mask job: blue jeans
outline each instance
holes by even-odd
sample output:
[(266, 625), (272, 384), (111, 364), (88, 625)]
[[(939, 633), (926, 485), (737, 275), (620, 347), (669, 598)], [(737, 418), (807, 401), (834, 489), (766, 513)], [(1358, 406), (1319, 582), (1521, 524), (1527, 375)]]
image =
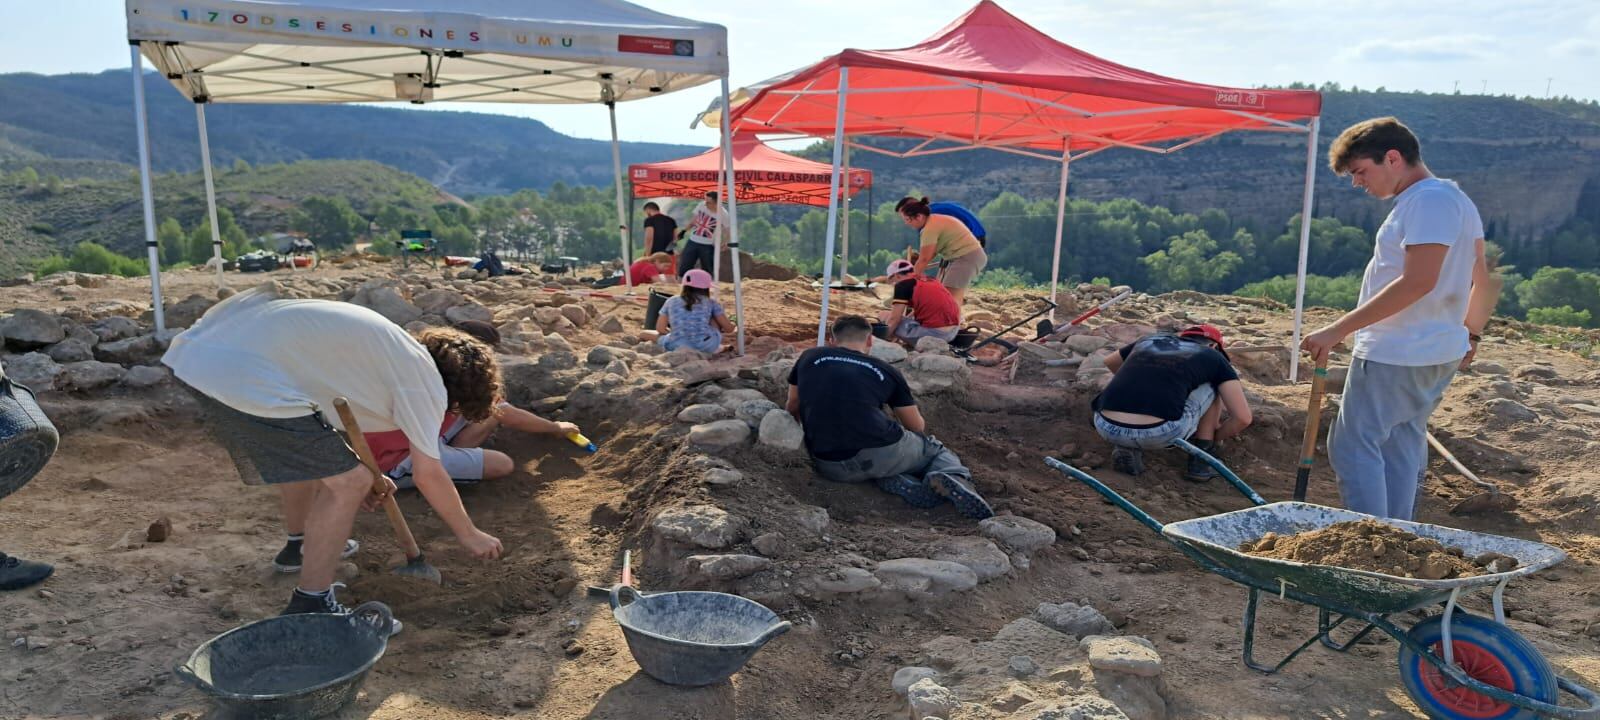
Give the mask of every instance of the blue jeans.
[(832, 461), (813, 458), (814, 468), (825, 478), (833, 482), (858, 483), (900, 476), (921, 484), (928, 475), (939, 473), (952, 475), (970, 481), (971, 473), (956, 455), (935, 438), (904, 430), (902, 436), (896, 443), (877, 448), (869, 448), (858, 451), (855, 456), (844, 460)]
[(1357, 359), (1351, 361), (1337, 418), (1329, 429), (1328, 444), (1330, 463), (1338, 477), (1345, 508), (1379, 517), (1412, 520), (1416, 495), (1427, 465), (1428, 448), (1426, 438), (1428, 418), (1439, 403), (1458, 366), (1457, 362), (1428, 366), (1397, 366)]
[(1170, 446), (1175, 439), (1187, 439), (1193, 435), (1201, 418), (1215, 401), (1215, 390), (1210, 384), (1203, 384), (1191, 392), (1186, 400), (1182, 416), (1178, 419), (1147, 428), (1128, 428), (1109, 421), (1096, 412), (1093, 419), (1095, 428), (1102, 438), (1119, 447), (1156, 450)]
[(914, 317), (907, 315), (900, 320), (895, 329), (895, 336), (907, 340), (914, 340), (924, 337), (933, 337), (948, 342), (954, 339), (961, 329), (959, 325), (942, 328), (932, 328), (923, 326), (916, 321)]
[(659, 337), (657, 342), (666, 351), (672, 351), (680, 349), (690, 349), (709, 354), (714, 354), (721, 350), (723, 338), (721, 332), (714, 329), (709, 334), (699, 337), (689, 337), (681, 333), (674, 331)]

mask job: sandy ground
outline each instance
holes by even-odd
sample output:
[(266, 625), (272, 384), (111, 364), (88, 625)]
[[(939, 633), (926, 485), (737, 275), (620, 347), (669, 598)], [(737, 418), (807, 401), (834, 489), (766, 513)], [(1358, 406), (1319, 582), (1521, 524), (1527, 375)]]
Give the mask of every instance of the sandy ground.
[[(513, 477), (462, 491), (477, 524), (505, 541), (506, 557), (496, 564), (470, 560), (414, 493), (401, 501), (418, 539), (447, 579), (440, 589), (386, 573), (396, 551), (381, 514), (359, 517), (355, 533), (365, 547), (344, 570), (346, 602), (381, 598), (407, 623), (343, 718), (673, 718), (904, 718), (904, 703), (888, 686), (895, 669), (921, 661), (921, 644), (941, 634), (983, 638), (1044, 602), (1081, 601), (1128, 620), (1124, 631), (1152, 639), (1164, 659), (1170, 715), (1176, 718), (1421, 718), (1397, 681), (1394, 641), (1364, 644), (1343, 655), (1315, 648), (1278, 675), (1260, 676), (1239, 663), (1244, 589), (1203, 571), (1127, 515), (1039, 462), (1047, 454), (1087, 467), (1105, 466), (1109, 454), (1086, 424), (1088, 395), (1081, 391), (1006, 385), (1002, 368), (979, 368), (967, 397), (926, 402), (930, 429), (960, 453), (995, 506), (1053, 526), (1062, 539), (1034, 557), (1032, 569), (926, 603), (793, 602), (783, 609), (797, 629), (766, 648), (729, 683), (695, 690), (666, 687), (640, 673), (605, 605), (589, 600), (582, 587), (612, 581), (623, 549), (644, 553), (652, 507), (687, 493), (670, 462), (678, 441), (669, 429), (687, 391), (667, 386), (641, 400), (570, 407), (556, 417), (580, 423), (604, 448), (592, 457), (559, 440), (501, 436), (495, 443), (519, 463)], [(0, 550), (57, 563), (57, 574), (42, 586), (0, 597), (0, 718), (213, 718), (205, 699), (176, 678), (170, 668), (203, 640), (245, 621), (277, 613), (295, 582), (268, 565), (281, 542), (278, 506), (271, 492), (243, 486), (175, 389), (112, 390), (90, 397), (51, 393), (44, 398), (64, 437), (56, 459), (29, 486), (0, 505)], [(1600, 647), (1586, 631), (1600, 619), (1597, 450), (1600, 418), (1571, 406), (1600, 404), (1594, 362), (1512, 338), (1487, 345), (1480, 358), (1514, 368), (1535, 361), (1550, 363), (1558, 379), (1528, 383), (1524, 400), (1542, 415), (1538, 422), (1505, 425), (1484, 410), (1502, 377), (1473, 374), (1458, 377), (1435, 420), (1435, 430), (1464, 462), (1523, 499), (1516, 511), (1460, 517), (1446, 511), (1473, 488), (1436, 458), (1419, 503), (1419, 520), (1549, 542), (1571, 553), (1570, 561), (1510, 589), (1511, 621), (1565, 676), (1600, 685)], [(873, 489), (824, 483), (793, 458), (757, 450), (735, 460), (749, 479), (725, 505), (758, 507), (781, 495), (830, 510), (829, 542), (874, 558), (895, 557), (915, 537), (974, 535), (974, 528), (948, 508), (916, 511)], [(1307, 386), (1252, 387), (1283, 424), (1260, 424), (1228, 449), (1229, 464), (1271, 501), (1290, 496)], [(1101, 467), (1092, 471), (1161, 520), (1188, 518), (1245, 506), (1226, 484), (1191, 485), (1178, 478), (1181, 458), (1157, 453), (1150, 473), (1136, 481)], [(753, 284), (745, 295), (752, 333), (802, 341), (816, 331), (814, 310), (782, 297), (798, 283)], [(142, 284), (120, 280), (100, 289), (0, 288), (0, 309), (141, 302)], [(1317, 614), (1306, 606), (1264, 600), (1257, 651), (1265, 658), (1285, 652), (1314, 631)], [(1287, 343), (1287, 316), (1262, 310), (1215, 307), (1212, 316), (1258, 315), (1258, 335)], [(1016, 294), (979, 297), (981, 306), (1018, 320), (1032, 306)], [(213, 291), (208, 276), (180, 272), (168, 277), (169, 295)], [(1332, 476), (1321, 463), (1313, 476), (1312, 501), (1338, 504)], [(638, 570), (645, 587), (674, 588), (679, 579), (647, 559)], [(167, 542), (145, 543), (145, 527), (164, 516), (175, 528)], [(375, 270), (319, 270), (330, 278)]]

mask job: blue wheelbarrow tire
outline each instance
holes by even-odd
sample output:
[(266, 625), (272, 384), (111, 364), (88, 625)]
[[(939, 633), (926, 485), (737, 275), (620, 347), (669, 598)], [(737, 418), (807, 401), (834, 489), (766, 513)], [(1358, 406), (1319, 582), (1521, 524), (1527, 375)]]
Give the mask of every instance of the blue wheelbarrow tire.
[[(1554, 704), (1558, 698), (1557, 678), (1546, 659), (1524, 638), (1511, 629), (1492, 620), (1457, 611), (1451, 624), (1452, 642), (1457, 663), (1475, 679), (1527, 698)], [(1542, 715), (1447, 682), (1447, 677), (1423, 657), (1402, 644), (1399, 654), (1399, 670), (1406, 692), (1429, 717), (1438, 720), (1534, 720)], [(1437, 615), (1416, 625), (1407, 634), (1422, 646), (1442, 653), (1443, 615)]]

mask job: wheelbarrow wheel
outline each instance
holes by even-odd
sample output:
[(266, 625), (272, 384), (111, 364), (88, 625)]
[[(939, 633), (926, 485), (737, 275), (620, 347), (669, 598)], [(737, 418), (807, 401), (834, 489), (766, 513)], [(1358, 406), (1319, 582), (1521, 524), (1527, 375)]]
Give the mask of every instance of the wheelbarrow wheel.
[[(1509, 628), (1491, 620), (1457, 611), (1451, 625), (1454, 661), (1471, 677), (1481, 682), (1524, 697), (1550, 703), (1557, 701), (1557, 678), (1546, 660), (1528, 641)], [(1430, 718), (1438, 720), (1534, 720), (1538, 714), (1454, 683), (1434, 665), (1403, 644), (1399, 653), (1399, 670), (1406, 692)], [(1410, 638), (1442, 658), (1443, 615), (1438, 615), (1418, 624), (1409, 631)]]

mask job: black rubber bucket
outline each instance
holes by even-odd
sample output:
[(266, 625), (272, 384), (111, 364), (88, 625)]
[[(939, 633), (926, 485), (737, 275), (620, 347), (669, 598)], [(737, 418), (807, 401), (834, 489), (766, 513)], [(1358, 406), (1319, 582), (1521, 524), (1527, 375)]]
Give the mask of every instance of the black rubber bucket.
[(629, 585), (611, 588), (610, 601), (615, 618), (622, 628), (631, 653), (643, 671), (661, 682), (684, 686), (701, 686), (721, 682), (742, 668), (759, 649), (772, 639), (788, 631), (792, 626), (763, 605), (739, 596), (713, 592), (669, 592), (640, 595)]
[(658, 316), (666, 301), (673, 296), (652, 289), (649, 294), (644, 323), (644, 329), (649, 330), (654, 330), (656, 326)]
[(957, 349), (963, 349), (971, 347), (978, 339), (981, 335), (981, 331), (975, 327), (968, 327), (959, 331), (950, 343), (951, 347)]
[(59, 436), (57, 430), (39, 407), (31, 390), (0, 375), (0, 499), (8, 496), (26, 484), (48, 463), (59, 443)]
[(887, 324), (882, 322), (874, 322), (872, 325), (872, 332), (873, 336), (879, 339), (888, 340), (889, 329)]

